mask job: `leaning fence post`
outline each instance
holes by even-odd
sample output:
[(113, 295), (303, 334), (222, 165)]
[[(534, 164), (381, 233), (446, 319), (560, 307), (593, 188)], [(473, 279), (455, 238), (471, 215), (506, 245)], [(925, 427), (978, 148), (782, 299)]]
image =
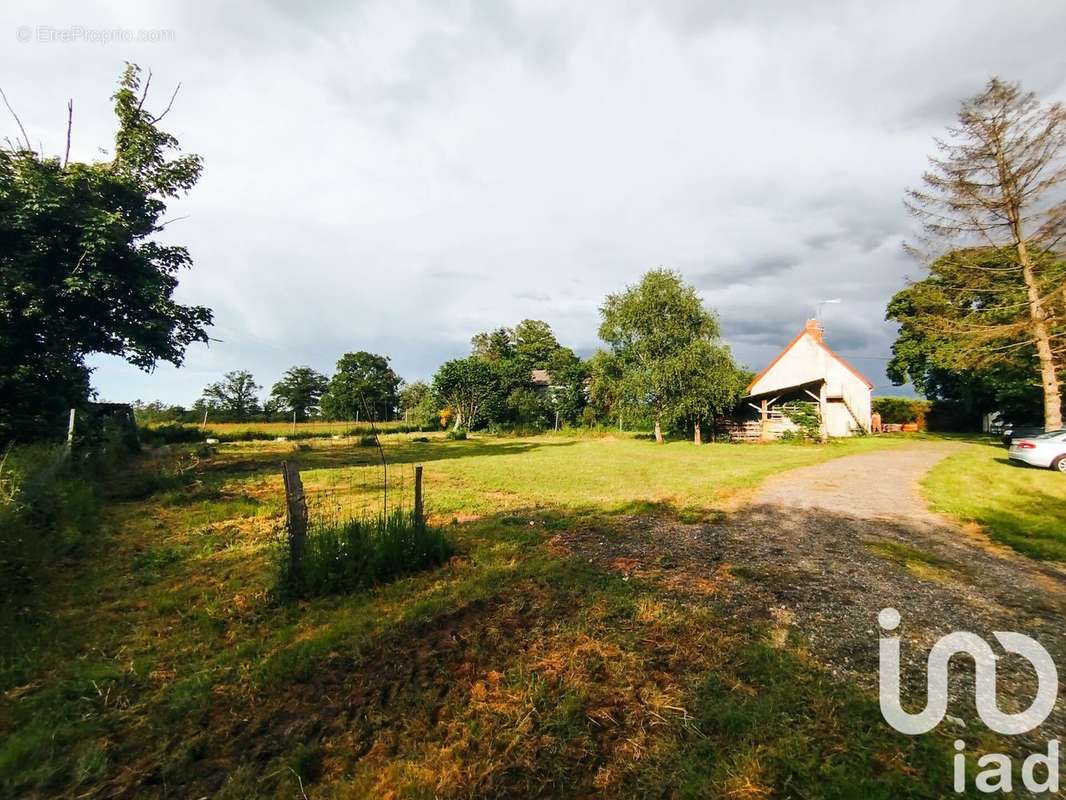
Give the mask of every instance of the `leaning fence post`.
[(286, 523), (290, 556), (289, 563), (289, 577), (298, 580), (302, 573), (302, 551), (306, 537), (308, 514), (304, 491), (298, 469), (284, 460), (281, 465), (286, 499)]
[(416, 525), (420, 525), (424, 524), (422, 485), (423, 467), (420, 465), (415, 466), (414, 483), (414, 518)]

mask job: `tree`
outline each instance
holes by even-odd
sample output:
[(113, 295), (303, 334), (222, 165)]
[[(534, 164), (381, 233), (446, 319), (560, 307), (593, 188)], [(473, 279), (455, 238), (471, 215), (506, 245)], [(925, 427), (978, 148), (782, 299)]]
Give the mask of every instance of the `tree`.
[[(898, 385), (909, 382), (927, 398), (958, 403), (964, 415), (973, 419), (993, 409), (1003, 411), (1016, 420), (1035, 419), (1043, 402), (1036, 348), (1026, 332), (1028, 313), (1024, 287), (1015, 280), (1008, 257), (999, 250), (984, 248), (974, 252), (951, 252), (931, 263), (928, 276), (899, 291), (889, 302), (886, 317), (900, 324), (887, 374)], [(1004, 326), (996, 346), (976, 347), (957, 331), (966, 326), (993, 324)], [(1065, 269), (1062, 265), (1042, 265), (1046, 274)]]
[[(976, 284), (995, 282), (984, 301), (973, 303), (961, 313), (929, 313), (911, 318), (912, 324), (955, 342), (957, 364), (977, 366), (988, 352), (1032, 347), (1036, 354), (1034, 377), (1040, 380), (1046, 428), (1062, 429), (1060, 370), (1066, 290), (1061, 272), (1050, 268), (1053, 253), (1066, 232), (1066, 202), (1054, 193), (1066, 177), (1062, 156), (1066, 145), (1066, 110), (1058, 103), (1043, 107), (1032, 93), (1022, 91), (1018, 85), (992, 78), (982, 93), (962, 103), (957, 125), (948, 129), (948, 139), (936, 141), (939, 155), (930, 159), (931, 168), (923, 175), (923, 189), (908, 191), (906, 204), (924, 225), (927, 237), (920, 247), (909, 248), (930, 266), (950, 252), (959, 292), (971, 292)], [(1016, 307), (1026, 312), (1020, 318), (1011, 312)]]
[(416, 381), (403, 387), (399, 395), (400, 407), (408, 421), (420, 427), (429, 427), (436, 424), (439, 409), (431, 387), (425, 381)]
[(345, 354), (338, 360), (335, 373), (329, 383), (329, 388), (321, 401), (323, 413), (334, 419), (354, 420), (361, 417), (382, 420), (390, 418), (398, 402), (398, 391), (401, 380), (389, 365), (389, 358), (364, 351)]
[(620, 419), (624, 411), (622, 392), (622, 368), (621, 361), (614, 353), (598, 349), (587, 362), (588, 379), (588, 397), (589, 407), (592, 417), (591, 421), (595, 423), (611, 422), (614, 418)]
[(178, 272), (192, 264), (186, 248), (159, 243), (153, 236), (165, 225), (166, 200), (186, 193), (198, 180), (203, 165), (199, 155), (177, 155), (178, 141), (157, 126), (167, 112), (154, 115), (146, 109), (147, 81), (142, 89), (140, 68), (128, 64), (113, 98), (118, 125), (112, 159), (85, 164), (36, 153), (25, 134), (0, 155), (0, 440), (55, 433), (56, 414), (85, 403), (90, 395), (88, 354), (113, 354), (149, 372), (160, 360), (180, 365), (189, 344), (206, 341), (212, 314), (206, 307), (179, 305), (174, 299)]
[(262, 388), (255, 382), (251, 373), (243, 369), (226, 373), (221, 381), (210, 384), (203, 390), (203, 397), (210, 407), (216, 408), (225, 415), (235, 421), (245, 421), (258, 410), (257, 392)]
[(587, 404), (587, 382), (589, 375), (587, 365), (569, 348), (560, 345), (548, 360), (546, 368), (553, 382), (550, 389), (551, 405), (562, 420), (572, 423), (579, 421)]
[(515, 358), (527, 369), (549, 369), (558, 352), (562, 348), (549, 324), (543, 321), (526, 319), (520, 322), (514, 329), (513, 334)]
[(702, 444), (702, 422), (710, 420), (732, 408), (746, 385), (744, 373), (737, 369), (728, 347), (703, 339), (696, 339), (667, 362), (667, 367), (676, 370), (673, 406), (674, 419), (690, 425), (693, 431), (693, 440), (696, 445)]
[(303, 421), (318, 410), (321, 398), (329, 386), (329, 380), (322, 374), (307, 366), (294, 366), (285, 372), (280, 380), (272, 386), (271, 397), (277, 403), (281, 410), (286, 410), (290, 416), (295, 414), (297, 421)]
[[(486, 421), (541, 426), (552, 424), (557, 411), (562, 420), (577, 420), (584, 407), (584, 371), (579, 358), (570, 349), (560, 345), (549, 324), (543, 321), (526, 319), (513, 328), (502, 327), (472, 336), (472, 357), (491, 364), (497, 377), (497, 384), (490, 396), (503, 399), (482, 410)], [(532, 371), (541, 369), (549, 371), (552, 387), (546, 392), (532, 383)]]
[(455, 409), (455, 430), (476, 428), (485, 418), (491, 418), (490, 412), (501, 404), (499, 375), (493, 364), (480, 358), (472, 357), (447, 361), (439, 368), (433, 379), (433, 389), (441, 403)]
[(472, 356), (491, 362), (507, 360), (514, 358), (514, 335), (512, 330), (505, 327), (501, 327), (492, 331), (475, 334), (471, 339), (472, 351)]
[(708, 368), (701, 361), (713, 354), (707, 347), (716, 345), (720, 335), (717, 319), (704, 308), (694, 288), (683, 283), (679, 273), (660, 269), (647, 272), (638, 285), (629, 287), (622, 293), (609, 295), (600, 310), (602, 318), (599, 335), (610, 346), (620, 378), (614, 390), (618, 402), (648, 409), (654, 421), (656, 442), (663, 443), (662, 421), (694, 412), (707, 385)]

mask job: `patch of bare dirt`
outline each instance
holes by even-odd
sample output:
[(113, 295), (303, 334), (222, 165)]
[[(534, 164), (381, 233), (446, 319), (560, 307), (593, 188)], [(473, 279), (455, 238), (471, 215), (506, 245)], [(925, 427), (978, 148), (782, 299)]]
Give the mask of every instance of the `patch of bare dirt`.
[[(883, 608), (893, 606), (901, 612), (905, 682), (920, 691), (913, 696), (916, 706), (924, 703), (925, 657), (934, 640), (954, 630), (970, 630), (992, 641), (993, 630), (1019, 631), (1040, 640), (1060, 665), (1066, 665), (1063, 637), (1066, 585), (1061, 570), (997, 548), (985, 547), (980, 537), (932, 513), (920, 495), (918, 481), (930, 467), (952, 452), (953, 446), (932, 444), (849, 457), (776, 475), (755, 493), (749, 505), (714, 523), (690, 525), (664, 518), (630, 517), (611, 530), (574, 530), (559, 535), (553, 544), (597, 565), (654, 582), (667, 590), (712, 603), (737, 626), (761, 625), (775, 644), (803, 648), (834, 673), (869, 690), (877, 690), (878, 636), (877, 613)], [(1036, 683), (1026, 662), (1012, 657), (1000, 661), (1000, 702), (1005, 711), (1027, 707)], [(951, 715), (960, 707), (972, 709), (971, 675), (954, 685)], [(1060, 707), (1033, 737), (1044, 741), (1066, 729)]]

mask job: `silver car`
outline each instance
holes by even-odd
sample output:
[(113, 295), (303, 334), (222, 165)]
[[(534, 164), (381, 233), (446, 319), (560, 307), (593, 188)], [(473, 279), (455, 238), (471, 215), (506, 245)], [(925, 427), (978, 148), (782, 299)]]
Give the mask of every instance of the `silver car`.
[(1062, 473), (1066, 473), (1066, 430), (1058, 430), (1018, 439), (1012, 442), (1009, 452), (1009, 458), (1013, 461), (1021, 462), (1033, 466), (1054, 469)]

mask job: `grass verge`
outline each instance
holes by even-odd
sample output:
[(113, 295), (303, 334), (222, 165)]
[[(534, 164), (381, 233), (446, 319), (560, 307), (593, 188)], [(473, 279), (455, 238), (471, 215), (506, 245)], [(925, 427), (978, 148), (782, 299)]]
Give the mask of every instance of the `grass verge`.
[(1056, 472), (1015, 465), (1009, 462), (1006, 449), (997, 443), (971, 444), (961, 452), (946, 459), (934, 467), (922, 482), (924, 493), (934, 509), (966, 523), (977, 523), (992, 540), (1038, 560), (1066, 561), (1066, 477)]

